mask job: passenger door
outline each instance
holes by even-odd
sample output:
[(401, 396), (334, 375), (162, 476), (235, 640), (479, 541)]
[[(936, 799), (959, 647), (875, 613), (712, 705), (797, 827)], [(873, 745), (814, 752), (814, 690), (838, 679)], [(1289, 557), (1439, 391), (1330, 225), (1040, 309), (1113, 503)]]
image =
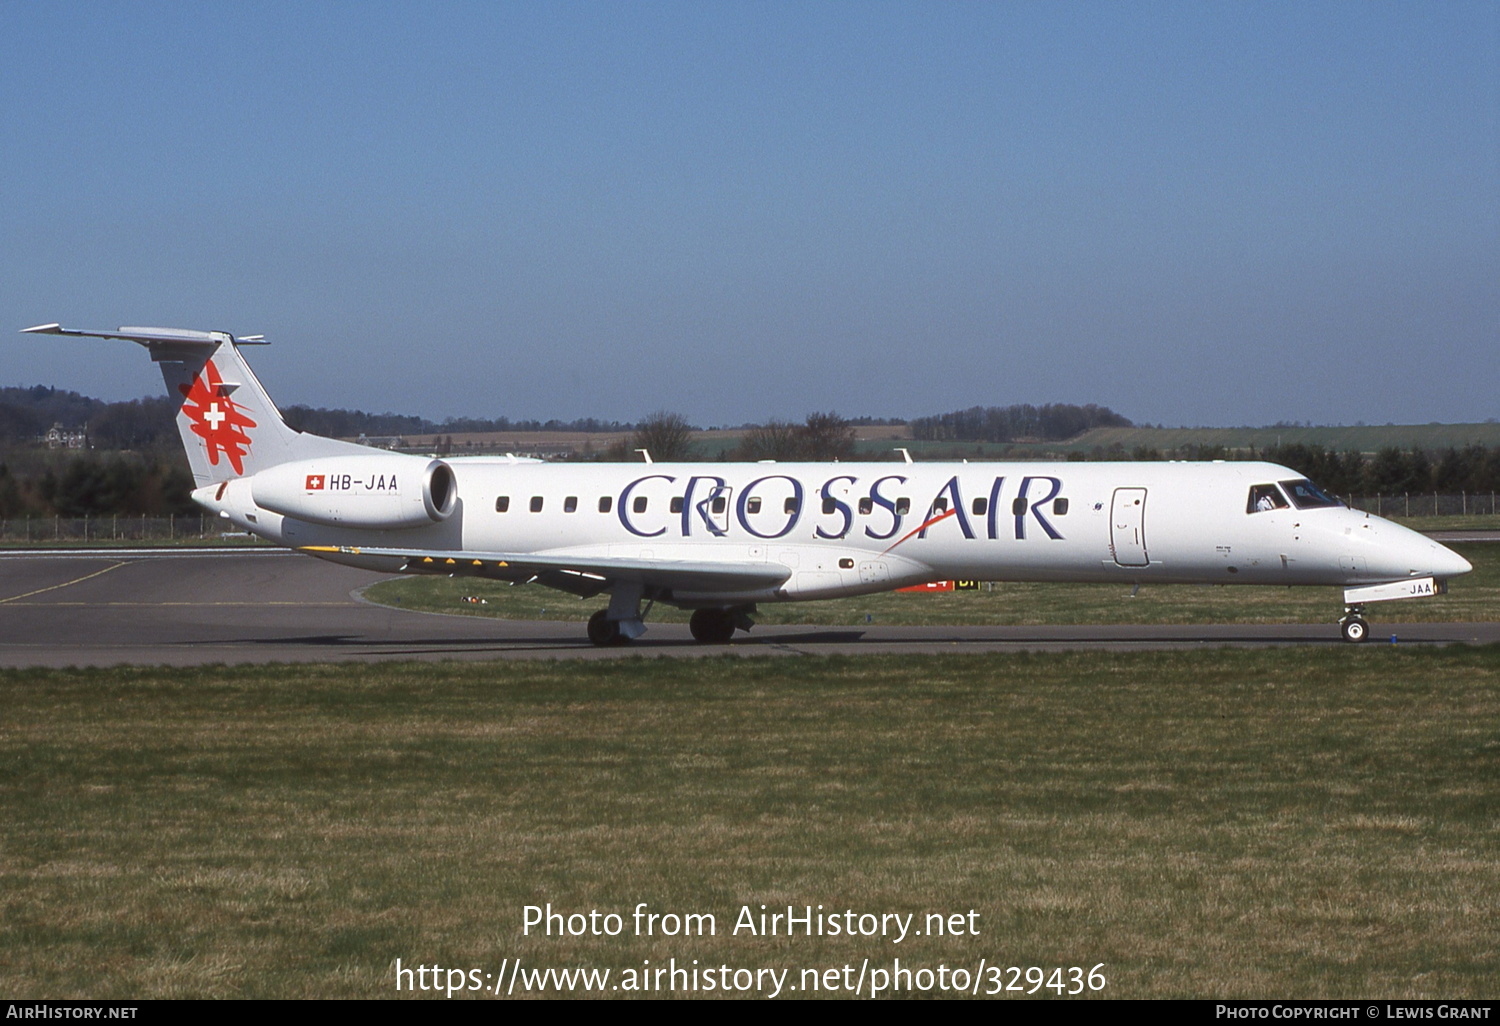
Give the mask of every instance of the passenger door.
[(1136, 567), (1149, 565), (1144, 532), (1144, 519), (1147, 490), (1143, 488), (1116, 488), (1113, 496), (1111, 518), (1111, 547), (1116, 563), (1121, 566)]

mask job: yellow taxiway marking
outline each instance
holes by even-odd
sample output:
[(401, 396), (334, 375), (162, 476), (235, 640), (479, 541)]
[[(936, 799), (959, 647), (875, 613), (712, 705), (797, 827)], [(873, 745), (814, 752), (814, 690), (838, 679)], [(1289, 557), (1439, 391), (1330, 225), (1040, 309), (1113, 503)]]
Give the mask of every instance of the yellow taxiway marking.
[(102, 575), (127, 564), (132, 561), (121, 561), (103, 569), (81, 576), (75, 579), (0, 600), (0, 604), (9, 604), (25, 598), (71, 586)]

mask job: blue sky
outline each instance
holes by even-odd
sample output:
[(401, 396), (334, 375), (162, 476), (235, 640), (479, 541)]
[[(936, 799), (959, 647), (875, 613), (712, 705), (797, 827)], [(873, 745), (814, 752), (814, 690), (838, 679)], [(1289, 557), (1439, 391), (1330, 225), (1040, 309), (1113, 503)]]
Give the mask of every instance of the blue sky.
[[(904, 416), (1012, 402), (1099, 402), (1142, 422), (1194, 424), (1469, 421), (1500, 417), (1500, 3), (255, 3), (0, 3), (0, 330), (54, 320), (80, 327), (150, 324), (268, 334), (276, 344), (251, 355), (279, 402), (448, 415), (632, 419), (665, 407), (707, 426), (813, 412)], [(160, 392), (159, 378), (134, 346), (12, 336), (0, 383), (49, 383), (115, 399)]]

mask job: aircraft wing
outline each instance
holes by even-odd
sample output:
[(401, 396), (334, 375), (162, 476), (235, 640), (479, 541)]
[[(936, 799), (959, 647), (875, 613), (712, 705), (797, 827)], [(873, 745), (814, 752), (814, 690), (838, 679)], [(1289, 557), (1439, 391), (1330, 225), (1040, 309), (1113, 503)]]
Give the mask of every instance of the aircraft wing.
[(790, 576), (791, 569), (779, 563), (644, 559), (620, 557), (497, 553), (492, 552), (409, 550), (393, 548), (312, 545), (298, 547), (298, 551), (325, 558), (390, 559), (396, 572), (452, 574), (522, 582), (535, 582), (583, 596), (595, 595), (620, 581), (639, 583), (649, 587), (698, 592), (743, 592), (778, 586)]

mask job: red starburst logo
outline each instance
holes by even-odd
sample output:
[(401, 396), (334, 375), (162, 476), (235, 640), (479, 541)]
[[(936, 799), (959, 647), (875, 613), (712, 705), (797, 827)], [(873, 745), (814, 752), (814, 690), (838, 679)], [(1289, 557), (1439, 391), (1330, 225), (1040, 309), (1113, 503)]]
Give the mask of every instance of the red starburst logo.
[(257, 427), (256, 422), (244, 413), (244, 408), (230, 399), (215, 364), (209, 360), (190, 385), (178, 385), (184, 397), (182, 411), (191, 420), (191, 431), (205, 440), (209, 463), (217, 467), (221, 455), (228, 460), (236, 475), (243, 475), (243, 461), (249, 450), (251, 441), (245, 429)]

